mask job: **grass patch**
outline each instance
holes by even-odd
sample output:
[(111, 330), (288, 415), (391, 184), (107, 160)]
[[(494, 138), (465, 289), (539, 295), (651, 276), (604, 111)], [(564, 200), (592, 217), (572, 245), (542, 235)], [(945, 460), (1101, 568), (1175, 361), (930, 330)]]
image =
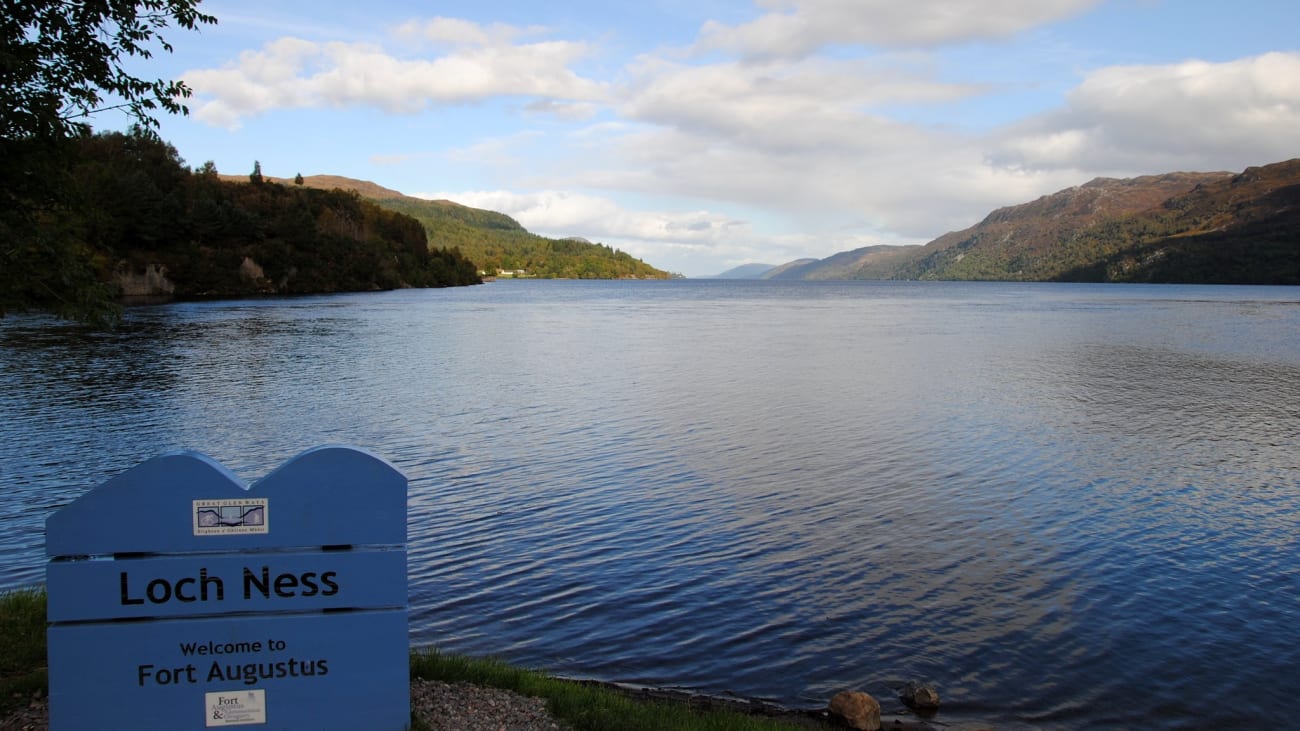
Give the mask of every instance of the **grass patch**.
[(483, 659), (443, 654), (435, 649), (414, 651), (411, 658), (411, 676), (452, 683), (463, 682), (509, 690), (544, 699), (551, 713), (578, 731), (607, 731), (611, 729), (622, 731), (789, 731), (800, 727), (764, 718), (728, 711), (698, 711), (679, 704), (636, 700), (614, 690), (551, 677), (540, 672), (519, 668), (497, 659)]
[(48, 684), (46, 668), (46, 595), (43, 589), (35, 588), (12, 591), (0, 595), (0, 710), (6, 710), (25, 703), (37, 691), (44, 692)]

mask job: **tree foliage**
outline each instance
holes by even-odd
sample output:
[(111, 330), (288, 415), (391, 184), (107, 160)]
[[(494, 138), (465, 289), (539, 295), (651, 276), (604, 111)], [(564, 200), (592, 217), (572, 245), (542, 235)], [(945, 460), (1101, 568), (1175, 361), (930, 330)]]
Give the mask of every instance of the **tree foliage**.
[(140, 79), (127, 72), (125, 62), (132, 57), (150, 58), (158, 48), (169, 52), (173, 49), (162, 33), (173, 24), (188, 30), (216, 22), (216, 18), (198, 11), (199, 0), (0, 0), (0, 120), (0, 137), (8, 139), (38, 138), (55, 139), (88, 131), (86, 117), (109, 108), (124, 109), (140, 124), (157, 127), (154, 112), (186, 113), (182, 100), (192, 92), (182, 81)]
[(77, 214), (84, 204), (75, 197), (71, 167), (75, 159), (75, 142), (89, 134), (89, 116), (112, 108), (124, 111), (146, 130), (158, 127), (154, 112), (187, 113), (183, 101), (191, 92), (182, 81), (140, 79), (127, 71), (126, 63), (131, 57), (148, 58), (158, 50), (173, 50), (162, 33), (173, 25), (190, 30), (217, 20), (197, 10), (200, 0), (0, 0), (0, 317), (9, 311), (46, 310), (68, 318), (101, 323), (115, 316), (113, 289), (103, 279), (102, 253), (85, 238), (86, 221)]
[(473, 264), (452, 250), (430, 248), (420, 222), (359, 198), (355, 193), (263, 182), (256, 184), (222, 181), (211, 164), (190, 173), (174, 147), (137, 128), (128, 134), (108, 133), (80, 138), (72, 171), (82, 208), (72, 218), (101, 265), (101, 274), (122, 278), (152, 270), (166, 275), (177, 296), (227, 296), (354, 291), (471, 284), (480, 282)]

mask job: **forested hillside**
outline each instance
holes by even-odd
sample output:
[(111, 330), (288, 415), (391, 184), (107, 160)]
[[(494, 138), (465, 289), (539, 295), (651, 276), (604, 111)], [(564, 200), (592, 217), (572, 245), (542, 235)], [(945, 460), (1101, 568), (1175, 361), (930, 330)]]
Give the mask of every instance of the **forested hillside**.
[(129, 134), (109, 133), (78, 138), (69, 178), (77, 208), (65, 222), (95, 253), (102, 269), (127, 295), (218, 296), (356, 291), (470, 284), (480, 282), (472, 263), (451, 249), (429, 247), (422, 225), (413, 219), (382, 208), (350, 192), (319, 190), (255, 180), (238, 183), (221, 180), (210, 164), (190, 173), (171, 146), (139, 130)]
[(277, 178), (277, 182), (326, 189), (339, 189), (352, 191), (384, 208), (411, 216), (421, 222), (432, 245), (459, 251), (488, 276), (501, 271), (524, 271), (526, 276), (541, 278), (655, 279), (668, 278), (669, 274), (614, 248), (577, 238), (553, 239), (532, 234), (511, 217), (498, 212), (466, 206), (447, 200), (430, 200), (412, 197), (370, 182), (332, 175), (301, 175), (299, 181)]
[(1242, 173), (1199, 185), (1189, 193), (1166, 200), (1159, 208), (1134, 216), (1120, 218), (1079, 233), (1081, 243), (1107, 253), (1100, 260), (1064, 273), (1059, 279), (1085, 281), (1179, 282), (1271, 284), (1300, 284), (1300, 159), (1246, 170)]
[(430, 241), (440, 246), (456, 248), (486, 273), (522, 270), (529, 276), (544, 278), (647, 279), (667, 278), (669, 274), (609, 246), (578, 239), (552, 239), (530, 233), (510, 217), (500, 213), (473, 208), (447, 201), (432, 201), (408, 197), (376, 199), (382, 207), (412, 216), (423, 224)]
[(1113, 222), (1158, 208), (1165, 200), (1193, 189), (1196, 185), (1224, 177), (1223, 173), (1197, 174), (1173, 174), (1125, 179), (1098, 179), (1021, 204), (994, 210), (981, 222), (969, 228), (941, 236), (916, 252), (911, 260), (900, 265), (890, 278), (928, 279), (1044, 281), (1056, 279), (1068, 272), (1093, 263), (1108, 252), (1096, 246), (1101, 241), (1085, 240), (1080, 234), (1109, 226)]

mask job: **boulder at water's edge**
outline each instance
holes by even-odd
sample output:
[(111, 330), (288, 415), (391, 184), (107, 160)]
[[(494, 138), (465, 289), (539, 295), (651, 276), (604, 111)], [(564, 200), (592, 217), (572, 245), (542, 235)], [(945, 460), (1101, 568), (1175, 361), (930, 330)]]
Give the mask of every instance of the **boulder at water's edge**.
[(829, 710), (831, 714), (845, 722), (849, 727), (863, 731), (878, 731), (881, 727), (881, 708), (879, 703), (869, 694), (859, 691), (842, 691), (834, 696), (830, 701)]

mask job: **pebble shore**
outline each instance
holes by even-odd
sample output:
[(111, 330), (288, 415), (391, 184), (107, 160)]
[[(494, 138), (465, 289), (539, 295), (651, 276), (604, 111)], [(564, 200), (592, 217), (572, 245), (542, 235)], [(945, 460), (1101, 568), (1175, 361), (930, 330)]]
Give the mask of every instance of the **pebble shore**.
[(559, 731), (570, 728), (550, 716), (544, 700), (521, 695), (515, 692), (463, 683), (453, 684), (414, 678), (411, 682), (411, 702), (413, 713), (435, 731)]
[[(544, 701), (510, 691), (461, 683), (454, 684), (414, 678), (411, 682), (411, 705), (413, 713), (434, 731), (564, 731), (569, 728), (548, 714)], [(0, 731), (48, 731), (48, 704), (46, 696), (38, 695), (0, 719)]]

